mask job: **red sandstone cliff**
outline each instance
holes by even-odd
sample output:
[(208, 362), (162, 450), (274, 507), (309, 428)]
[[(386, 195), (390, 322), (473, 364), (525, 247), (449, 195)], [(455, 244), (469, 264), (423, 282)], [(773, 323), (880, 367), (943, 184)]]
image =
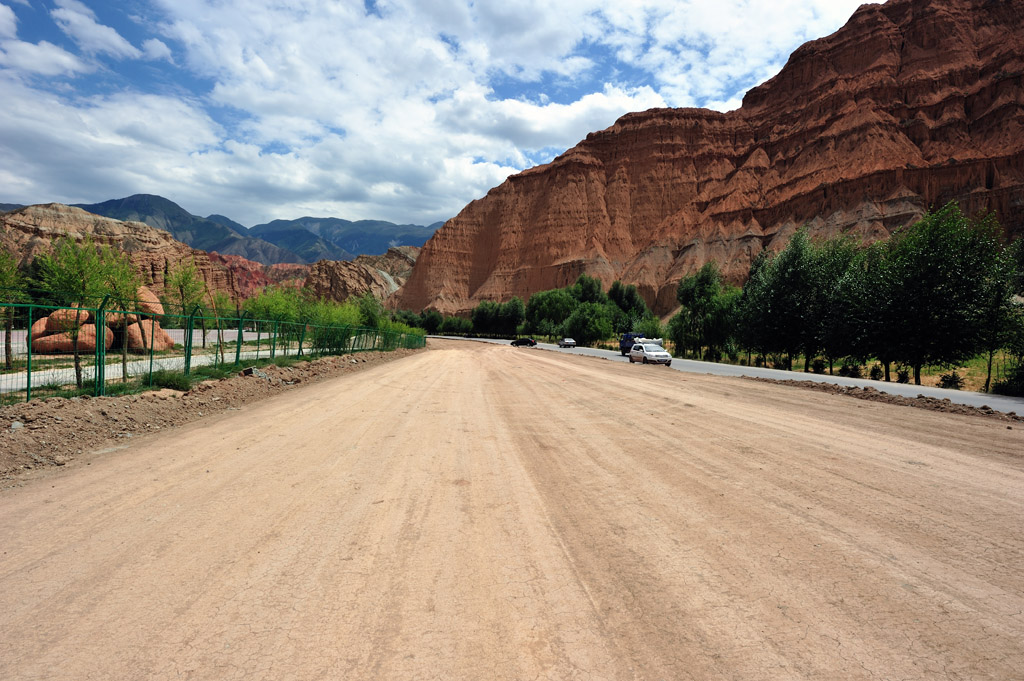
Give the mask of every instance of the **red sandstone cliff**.
[(1011, 233), (1024, 233), (1024, 0), (892, 0), (884, 5), (863, 5), (839, 32), (798, 48), (778, 76), (748, 92), (741, 109), (725, 114), (699, 109), (663, 109), (625, 115), (608, 129), (593, 134), (549, 164), (514, 175), (445, 224), (424, 247), (411, 276), (389, 304), (416, 310), (432, 307), (446, 313), (465, 312), (482, 300), (503, 300), (570, 284), (583, 272), (599, 277), (607, 287), (615, 278), (635, 285), (658, 313), (674, 308), (676, 282), (713, 258), (732, 280), (743, 280), (753, 257), (764, 248), (780, 249), (795, 229), (806, 222), (817, 235), (850, 232), (874, 240), (919, 217), (929, 208), (956, 198), (968, 212), (991, 208)]

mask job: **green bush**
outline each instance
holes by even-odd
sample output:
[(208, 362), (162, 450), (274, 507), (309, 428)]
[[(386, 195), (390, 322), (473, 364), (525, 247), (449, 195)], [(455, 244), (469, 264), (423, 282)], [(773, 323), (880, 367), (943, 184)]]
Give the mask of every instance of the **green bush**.
[(940, 379), (937, 387), (949, 389), (960, 390), (964, 387), (964, 379), (955, 370), (949, 373), (940, 375)]

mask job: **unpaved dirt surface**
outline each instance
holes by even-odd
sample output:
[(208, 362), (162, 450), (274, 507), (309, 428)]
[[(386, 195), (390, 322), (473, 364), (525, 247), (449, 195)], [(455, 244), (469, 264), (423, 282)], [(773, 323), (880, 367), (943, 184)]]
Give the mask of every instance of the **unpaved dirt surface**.
[(0, 488), (18, 484), (42, 469), (53, 466), (64, 466), (78, 460), (88, 461), (93, 453), (114, 447), (132, 447), (131, 438), (187, 423), (227, 410), (237, 410), (241, 407), (308, 383), (327, 379), (405, 357), (416, 350), (401, 349), (391, 352), (361, 352), (357, 354), (325, 357), (287, 367), (265, 366), (252, 373), (201, 383), (186, 392), (167, 389), (119, 396), (63, 398), (55, 397), (0, 407)]
[(431, 340), (430, 349), (153, 434), (132, 437), (132, 446), (48, 469), (0, 493), (0, 679), (1021, 679), (1024, 666), (1024, 430), (1000, 421), (934, 412), (736, 379), (716, 378), (495, 345)]

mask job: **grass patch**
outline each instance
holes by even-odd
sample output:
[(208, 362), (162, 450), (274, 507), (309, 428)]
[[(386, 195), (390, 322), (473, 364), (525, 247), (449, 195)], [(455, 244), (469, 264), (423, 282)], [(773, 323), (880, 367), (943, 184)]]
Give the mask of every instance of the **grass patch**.
[(182, 391), (188, 391), (191, 387), (192, 383), (191, 379), (183, 374), (166, 370), (153, 371), (151, 383), (154, 389), (164, 389), (164, 388)]

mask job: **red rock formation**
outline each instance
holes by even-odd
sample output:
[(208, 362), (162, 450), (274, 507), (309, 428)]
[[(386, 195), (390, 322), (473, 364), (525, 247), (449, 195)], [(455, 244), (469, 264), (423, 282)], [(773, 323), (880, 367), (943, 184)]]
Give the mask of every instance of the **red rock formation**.
[(957, 199), (968, 213), (990, 208), (1013, 234), (1024, 232), (1024, 6), (1021, 0), (892, 0), (884, 5), (863, 5), (839, 32), (798, 48), (778, 76), (748, 92), (741, 109), (725, 114), (699, 109), (661, 109), (627, 115), (546, 165), (517, 174), (451, 219), (424, 247), (411, 276), (391, 305), (416, 310), (432, 307), (446, 313), (466, 312), (482, 300), (504, 300), (570, 284), (583, 272), (599, 277), (607, 287), (614, 279), (636, 284), (648, 303), (661, 314), (674, 308), (677, 281), (714, 258), (733, 282), (745, 278), (751, 259), (764, 248), (780, 249), (799, 226), (808, 223), (813, 234), (853, 233), (868, 239), (884, 238), (895, 228), (914, 221), (929, 208)]
[[(72, 353), (74, 349), (73, 331), (66, 331), (32, 339), (32, 352), (38, 354), (51, 354)], [(92, 324), (83, 324), (77, 331), (78, 352), (82, 354), (90, 353), (96, 351), (97, 335), (96, 325)], [(108, 328), (104, 327), (105, 335), (105, 348), (109, 349), (112, 345), (114, 338), (113, 332)]]
[(268, 286), (283, 283), (299, 285), (308, 275), (310, 271), (310, 265), (293, 263), (283, 263), (271, 265), (266, 265), (235, 255), (223, 255), (216, 252), (209, 252), (210, 262), (221, 265), (233, 273), (234, 283), (243, 299), (256, 295)]
[(416, 247), (398, 247), (389, 249), (386, 254), (377, 256), (362, 255), (351, 261), (319, 261), (312, 266), (304, 285), (314, 296), (342, 302), (352, 296), (358, 296), (368, 291), (381, 301), (387, 300), (405, 281), (414, 265), (420, 249)]
[(169, 350), (174, 347), (173, 339), (162, 328), (158, 322), (153, 320), (144, 320), (140, 323), (136, 323), (127, 327), (126, 334), (128, 349), (135, 352), (148, 352), (151, 347), (157, 351)]
[(62, 237), (68, 237), (79, 241), (90, 235), (96, 243), (110, 245), (126, 252), (146, 283), (158, 292), (163, 292), (165, 275), (184, 259), (194, 259), (198, 269), (209, 290), (225, 292), (234, 299), (240, 294), (232, 273), (229, 269), (213, 263), (204, 251), (196, 250), (176, 240), (168, 233), (140, 222), (121, 221), (92, 214), (81, 209), (59, 204), (45, 204), (32, 206), (0, 215), (0, 247), (18, 255), (23, 263), (28, 263), (41, 253), (50, 251), (54, 241)]

